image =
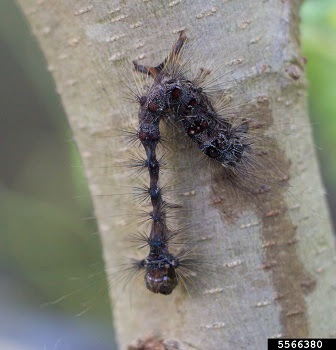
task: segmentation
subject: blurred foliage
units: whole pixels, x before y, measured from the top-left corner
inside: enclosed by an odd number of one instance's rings
[[[318,155],[320,160],[322,173],[329,194],[328,198],[334,223],[336,222],[336,157],[333,151],[336,147],[336,0],[324,0],[320,1],[312,0],[306,0],[301,9],[302,24],[301,25],[301,36],[302,52],[308,58],[307,71],[310,115],[314,128],[315,140],[317,147],[321,149]]]
[[[0,0],[0,60],[1,72],[0,95],[0,283],[0,308],[9,310],[7,315],[11,322],[0,317],[0,341],[12,334],[18,339],[22,335],[28,333],[28,338],[24,340],[34,348],[52,349],[60,339],[72,349],[80,348],[75,346],[76,340],[65,342],[65,333],[72,334],[78,328],[86,329],[86,334],[94,344],[109,344],[109,350],[114,343],[108,293],[100,242],[95,221],[84,219],[92,216],[92,207],[79,155],[71,135],[61,103],[43,57],[21,13],[12,0]],[[63,325],[70,319],[72,324],[67,330],[56,327],[51,321],[49,328],[45,330],[49,337],[38,330],[45,326],[43,316],[63,316]],[[29,308],[31,323],[23,322],[20,315]],[[32,328],[36,329],[35,340],[33,334]],[[95,348],[107,349],[102,345]],[[83,333],[78,337],[83,338]]]
[[[25,305],[35,305],[37,310],[46,302],[53,300],[58,302],[48,304],[39,312],[50,311],[72,315],[88,310],[83,316],[100,326],[110,329],[111,319],[108,303],[107,284],[104,275],[101,249],[95,221],[82,219],[92,216],[92,209],[77,150],[73,142],[59,98],[45,62],[23,18],[12,0],[0,0],[0,62],[2,69],[0,92],[0,230],[0,283],[22,288],[19,293],[9,293],[5,301],[0,299],[0,303],[11,303],[19,308]],[[308,58],[307,71],[309,86],[309,105],[317,146],[323,150],[319,153],[323,175],[329,192],[336,193],[336,158],[333,152],[336,147],[336,0],[306,0],[302,7],[302,52]],[[333,218],[336,218],[336,201],[330,196]],[[5,335],[0,323],[0,337]]]

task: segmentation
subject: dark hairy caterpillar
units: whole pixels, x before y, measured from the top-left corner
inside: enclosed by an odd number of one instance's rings
[[[178,274],[177,269],[186,263],[185,252],[177,256],[170,254],[168,246],[169,242],[174,236],[167,227],[166,218],[166,211],[170,205],[164,201],[159,184],[160,163],[156,155],[156,149],[161,137],[159,127],[160,121],[164,118],[178,124],[204,154],[230,170],[234,170],[248,158],[244,155],[251,150],[251,143],[247,135],[249,126],[246,118],[235,126],[226,118],[218,113],[207,95],[200,86],[200,83],[208,73],[204,69],[200,69],[200,74],[192,81],[186,78],[179,63],[179,56],[186,40],[186,34],[182,31],[170,54],[162,63],[155,67],[143,66],[134,61],[134,66],[137,71],[153,78],[153,82],[144,95],[137,97],[140,105],[138,116],[139,124],[137,135],[146,152],[146,157],[142,165],[149,170],[150,184],[145,191],[149,196],[153,209],[150,215],[152,222],[149,235],[146,239],[150,252],[146,258],[135,263],[139,269],[145,269],[145,282],[148,289],[155,293],[170,294],[178,283]]]

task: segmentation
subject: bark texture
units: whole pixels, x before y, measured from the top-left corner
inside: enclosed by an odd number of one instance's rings
[[[230,69],[243,61],[241,69],[233,69],[233,78],[262,103],[271,102],[265,117],[288,126],[291,137],[276,136],[274,163],[288,164],[288,169],[281,169],[289,176],[291,185],[299,199],[294,208],[290,196],[286,192],[276,199],[266,194],[261,209],[243,199],[244,205],[236,208],[224,186],[223,180],[199,169],[182,168],[180,176],[189,179],[190,187],[196,188],[194,198],[185,204],[192,221],[197,222],[197,232],[204,232],[204,251],[213,258],[214,265],[223,267],[223,275],[212,282],[202,296],[189,296],[182,291],[175,291],[170,297],[150,294],[141,284],[134,287],[131,300],[128,293],[119,293],[113,311],[120,348],[125,349],[136,339],[157,336],[164,340],[147,348],[188,349],[266,349],[267,337],[336,337],[336,287],[335,244],[330,225],[310,132],[306,132],[308,123],[305,92],[304,61],[299,52],[299,1],[281,0],[215,0],[211,1],[191,0],[164,1],[154,0],[131,1],[101,0],[17,0],[21,7],[40,45],[52,73],[85,165],[88,182],[93,195],[115,193],[124,175],[107,171],[109,167],[121,160],[123,150],[118,138],[106,137],[112,129],[124,128],[129,122],[124,112],[125,108],[133,113],[131,120],[136,122],[136,107],[132,109],[123,97],[123,86],[118,77],[126,65],[131,75],[131,59],[140,59],[149,64],[157,64],[166,56],[180,29],[185,28],[190,38],[201,36],[204,40],[197,48],[197,55],[205,57],[220,56]],[[107,271],[113,269],[116,259],[126,252],[123,238],[135,230],[135,226],[125,224],[127,217],[115,213],[131,214],[133,206],[132,196],[94,196],[95,213],[99,224]],[[111,299],[115,298],[116,291],[111,287]],[[323,217],[319,219],[313,212]]]

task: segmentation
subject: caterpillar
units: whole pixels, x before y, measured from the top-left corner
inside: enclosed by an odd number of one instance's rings
[[[201,84],[209,72],[202,68],[197,76],[192,80],[187,79],[180,61],[180,55],[187,38],[185,32],[181,31],[178,39],[167,58],[157,66],[145,66],[133,61],[134,67],[136,71],[153,79],[153,84],[140,96],[136,96],[139,104],[138,118],[139,126],[135,135],[140,141],[146,153],[146,158],[139,165],[147,169],[149,176],[149,186],[143,190],[149,197],[153,208],[150,214],[152,222],[149,235],[144,237],[149,249],[149,254],[145,259],[133,262],[136,268],[145,270],[145,285],[151,292],[169,295],[178,284],[179,278],[178,269],[184,265],[193,266],[185,250],[179,255],[174,255],[169,252],[169,242],[176,236],[167,228],[167,209],[172,207],[163,198],[159,182],[161,162],[157,158],[156,150],[161,138],[160,129],[160,122],[167,119],[179,126],[207,157],[223,166],[231,179],[236,179],[235,173],[245,171],[245,175],[253,176],[251,161],[251,149],[253,145],[252,139],[248,136],[249,127],[248,118],[239,118],[235,125],[231,122],[229,118],[217,111],[211,100],[203,90]],[[245,176],[245,180],[250,178]]]

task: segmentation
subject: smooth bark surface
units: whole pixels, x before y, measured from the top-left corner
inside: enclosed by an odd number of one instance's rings
[[[123,239],[136,230],[136,226],[127,224],[134,206],[132,196],[105,195],[116,193],[121,182],[125,183],[125,174],[108,171],[122,160],[125,145],[116,137],[107,137],[111,132],[136,122],[136,108],[124,99],[124,87],[118,76],[125,76],[125,66],[129,71],[128,79],[132,81],[131,61],[137,58],[148,64],[158,63],[167,53],[179,30],[186,28],[189,38],[204,37],[197,46],[194,59],[219,57],[228,71],[228,79],[243,85],[253,98],[263,102],[270,101],[269,117],[276,123],[289,126],[285,141],[283,134],[277,135],[278,157],[285,157],[290,166],[282,171],[288,175],[297,201],[293,207],[288,191],[276,199],[266,194],[263,212],[247,201],[238,209],[231,203],[222,181],[199,169],[181,168],[178,176],[189,180],[188,187],[195,188],[194,197],[183,205],[191,221],[197,223],[197,232],[204,232],[204,251],[213,258],[213,264],[222,267],[224,272],[203,291],[201,296],[191,296],[180,290],[167,297],[150,294],[141,283],[134,286],[131,300],[128,292],[116,293],[117,288],[111,287],[111,299],[116,298],[113,311],[120,348],[124,349],[135,339],[155,335],[165,340],[166,348],[197,349],[267,348],[267,337],[335,337],[336,313],[335,246],[318,171],[312,140],[307,128],[308,123],[305,92],[304,61],[299,52],[299,1],[224,0],[204,1],[160,1],[156,0],[130,1],[95,0],[17,0],[21,7],[41,47],[60,94],[84,163],[100,229],[107,271],[115,268],[115,261],[128,251]],[[182,150],[176,163],[183,161],[185,154]]]

